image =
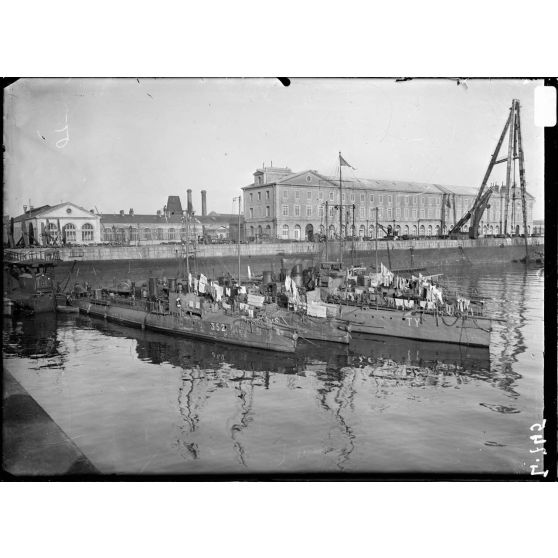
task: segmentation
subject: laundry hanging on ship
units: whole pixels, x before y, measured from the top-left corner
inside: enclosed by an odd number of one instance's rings
[[[385,286],[390,286],[393,280],[394,276],[394,275],[389,269],[385,267],[383,263],[381,263],[381,268],[382,284]]]
[[[370,283],[371,287],[378,287],[380,284],[382,280],[382,274],[380,273],[374,273],[369,275],[370,279]]]
[[[470,304],[470,300],[463,297],[458,297],[457,300],[457,307],[460,312],[466,312],[469,310]]]
[[[432,286],[431,289],[434,301],[439,301],[440,304],[443,304],[442,291],[435,286]]]
[[[285,289],[287,293],[290,293],[291,291],[291,287],[292,281],[290,275],[287,275],[285,278]]]

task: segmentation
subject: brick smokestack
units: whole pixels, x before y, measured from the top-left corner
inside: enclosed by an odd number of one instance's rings
[[[191,189],[187,189],[187,211],[188,215],[191,215],[193,211],[192,196],[192,191]]]
[[[202,190],[201,193],[201,199],[202,207],[201,212],[202,210],[202,216],[206,216],[207,214],[207,192],[206,190]]]

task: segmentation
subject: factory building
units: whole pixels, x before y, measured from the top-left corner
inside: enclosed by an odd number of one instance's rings
[[[206,242],[223,241],[228,241],[230,237],[230,221],[238,218],[232,215],[213,212],[207,214],[207,195],[205,190],[201,190],[201,216],[195,212],[192,196],[192,190],[188,188],[186,210],[182,206],[180,197],[175,195],[168,197],[167,203],[162,210],[157,210],[155,214],[136,214],[132,208],[127,213],[123,210],[115,214],[101,214],[102,238],[104,242],[121,244],[145,244],[182,243],[187,239]]]
[[[166,242],[172,242],[181,243],[201,232],[201,225],[194,215],[183,210],[179,196],[169,196],[166,204],[162,210],[157,210],[155,214],[137,214],[132,207],[127,213],[123,210],[115,214],[101,214],[102,238],[104,242],[123,244],[158,244]],[[188,203],[191,207],[191,190],[188,190]]]
[[[339,179],[323,175],[314,170],[293,173],[290,168],[264,167],[254,171],[254,182],[242,188],[247,239],[315,240],[315,236],[334,238],[353,235],[363,238],[374,238],[376,231],[379,238],[393,233],[399,236],[426,237],[446,234],[461,217],[471,208],[478,193],[478,187],[457,186],[401,181],[366,179],[343,179],[341,201]],[[479,224],[479,236],[499,235],[503,233],[505,217],[505,188],[496,186],[489,204]],[[508,233],[523,234],[523,222],[519,189],[511,191],[507,224]],[[533,197],[527,193],[527,233],[531,234]],[[468,231],[468,224],[463,227],[464,232]],[[344,205],[341,211],[336,205]]]

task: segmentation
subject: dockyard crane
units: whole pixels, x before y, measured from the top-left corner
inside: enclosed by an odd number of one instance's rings
[[[506,197],[504,211],[504,219],[502,231],[505,235],[508,231],[508,212],[513,178],[513,196],[515,200],[515,161],[519,160],[519,176],[522,205],[525,242],[527,252],[527,223],[526,190],[524,164],[524,156],[521,138],[520,115],[520,105],[519,100],[513,98],[508,117],[494,152],[491,157],[487,170],[476,198],[470,210],[465,213],[449,232],[451,236],[461,232],[462,227],[470,220],[469,236],[472,240],[478,237],[478,225],[483,214],[487,207],[495,186],[486,188],[489,178],[495,165],[506,162],[507,166],[505,190]],[[507,130],[509,129],[508,152],[507,157],[499,159],[498,158]],[[514,215],[512,208],[512,220]]]

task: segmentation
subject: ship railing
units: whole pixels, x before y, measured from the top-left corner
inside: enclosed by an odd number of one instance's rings
[[[450,316],[463,315],[474,317],[484,317],[484,306],[477,307],[477,304],[471,304],[466,311],[459,311],[456,304],[436,304],[435,308],[423,308],[415,301],[415,305],[411,308],[401,308],[396,306],[395,299],[387,297],[377,297],[376,299],[360,300],[356,300],[344,299],[340,297],[331,297],[326,301],[329,303],[357,307],[361,309],[378,309],[392,311],[401,311],[405,312],[410,311],[421,312],[426,314]],[[404,300],[412,300],[402,297],[400,297]]]
[[[4,251],[4,260],[6,263],[45,262],[51,262],[53,263],[61,261],[60,252],[61,251],[53,249],[23,250],[8,249]]]

